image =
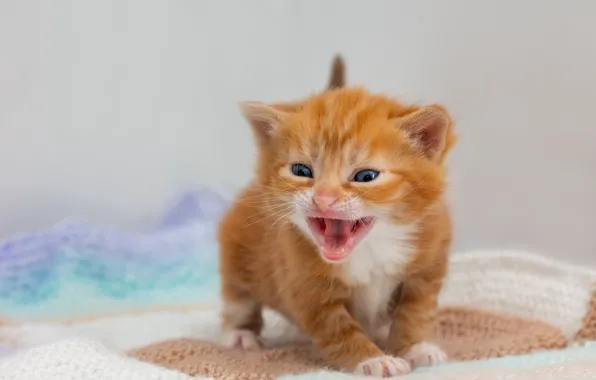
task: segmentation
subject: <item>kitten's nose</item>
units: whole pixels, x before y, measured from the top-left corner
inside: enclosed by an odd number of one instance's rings
[[[313,201],[318,208],[321,212],[325,212],[330,208],[338,201],[338,197],[329,195],[317,195],[313,196]]]

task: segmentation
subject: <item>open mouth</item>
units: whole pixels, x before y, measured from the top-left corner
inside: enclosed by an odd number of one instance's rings
[[[321,249],[324,258],[334,262],[341,261],[347,258],[361,239],[368,233],[374,223],[374,218],[370,217],[354,220],[350,220],[316,217],[307,217],[308,225]]]

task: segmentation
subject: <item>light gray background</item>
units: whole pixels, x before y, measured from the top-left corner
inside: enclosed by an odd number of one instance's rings
[[[419,102],[444,102],[452,111],[462,138],[452,158],[452,200],[457,230],[456,249],[524,247],[570,261],[596,265],[596,129],[595,125],[596,81],[596,3],[591,0],[480,0],[291,1],[169,0],[0,0],[0,236],[48,225],[68,216],[84,217],[98,223],[133,226],[153,218],[176,192],[188,185],[206,184],[225,189],[243,184],[250,178],[254,152],[248,128],[239,115],[236,104],[241,99],[280,100],[302,97],[324,86],[331,56],[340,51],[347,59],[350,81]]]

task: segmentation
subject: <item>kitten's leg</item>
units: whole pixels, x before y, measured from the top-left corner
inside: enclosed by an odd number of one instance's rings
[[[328,363],[338,367],[343,370],[353,371],[357,373],[379,377],[389,377],[409,373],[411,369],[407,361],[397,357],[387,356],[366,334],[359,323],[348,311],[349,292],[337,283],[330,283],[313,284],[312,279],[306,286],[298,286],[296,292],[297,296],[292,299],[294,303],[293,308],[296,319],[303,331],[312,337],[313,342]]]
[[[223,335],[223,343],[228,347],[244,349],[257,349],[260,345],[259,337],[263,324],[261,305],[253,296],[250,291],[251,274],[246,271],[245,257],[250,257],[250,252],[238,244],[236,239],[229,239],[226,231],[232,227],[226,225],[225,219],[220,228],[219,242],[220,246],[220,264],[219,269],[221,280],[221,296],[223,304],[220,315]],[[235,236],[232,232],[231,236]]]
[[[441,287],[441,279],[431,281],[416,281],[404,284],[401,301],[393,311],[393,322],[390,330],[388,342],[388,353],[402,357],[408,361],[413,368],[418,366],[435,365],[447,361],[447,355],[441,348],[429,341],[433,336],[436,325],[437,297]]]
[[[247,292],[238,290],[229,284],[224,280],[222,286],[222,293],[223,305],[221,314],[222,324],[222,328],[224,335],[224,343],[227,347],[244,349],[245,350],[258,349],[261,345],[258,337],[263,327],[262,306],[249,296]]]

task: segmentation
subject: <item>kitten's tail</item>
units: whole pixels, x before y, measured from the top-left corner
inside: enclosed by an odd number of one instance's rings
[[[343,58],[338,54],[334,57],[331,68],[329,81],[327,87],[329,89],[335,89],[344,87],[346,83],[345,64]]]

